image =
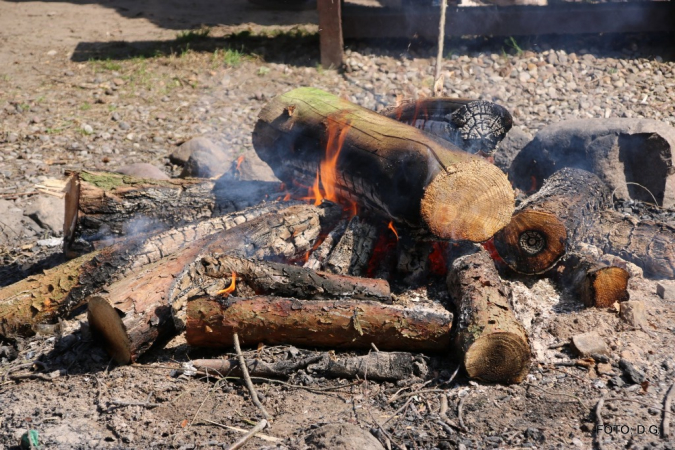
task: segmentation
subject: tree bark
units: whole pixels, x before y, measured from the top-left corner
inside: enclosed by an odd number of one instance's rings
[[[262,343],[269,345],[285,344],[309,347],[325,347],[345,349],[370,348],[372,343],[382,350],[428,351],[441,352],[447,351],[450,342],[451,314],[434,311],[406,309],[372,302],[338,301],[305,301],[276,297],[256,297],[248,299],[223,299],[203,297],[188,302],[186,336],[189,346],[227,348],[233,345],[232,335],[236,332],[244,345],[252,346]]]
[[[505,176],[496,167],[437,138],[319,90],[311,88],[300,88],[275,98],[262,109],[253,134],[253,144],[260,157],[270,165],[277,176],[289,185],[313,186],[319,173],[323,173],[320,182],[326,195],[345,204],[372,210],[388,218],[417,227],[424,226],[441,239],[484,241],[507,224],[513,211],[513,192]],[[330,157],[335,160],[334,171],[330,171]],[[324,160],[324,172],[319,168]]]
[[[592,227],[586,235],[585,240],[598,247],[604,252],[618,256],[641,267],[646,277],[675,279],[675,227],[668,224],[646,220],[642,221],[637,220],[633,217],[622,214],[612,210],[606,210],[598,214],[596,226]]]
[[[491,382],[508,383],[520,383],[528,372],[530,364],[530,345],[526,332],[515,316],[510,307],[506,288],[501,281],[492,260],[487,252],[482,249],[476,253],[459,257],[453,263],[447,279],[448,288],[455,304],[455,320],[453,324],[453,344],[457,352],[462,355],[464,367],[469,377]]]
[[[105,286],[105,293],[93,297],[89,303],[89,320],[92,328],[103,340],[110,354],[121,364],[133,362],[160,337],[174,331],[174,326],[178,324],[178,330],[182,329],[182,321],[176,319],[181,315],[176,313],[184,304],[185,298],[178,295],[190,291],[187,267],[201,254],[226,253],[246,258],[295,257],[309,251],[319,234],[321,217],[329,214],[325,209],[306,205],[296,205],[275,213],[266,214],[236,227],[216,233],[188,243],[177,252],[136,269],[119,280]]]
[[[155,232],[240,210],[260,203],[267,197],[279,196],[280,183],[253,181],[238,181],[229,179],[226,183],[212,180],[189,179],[154,180],[137,178],[120,174],[82,171],[71,175],[66,191],[66,214],[64,228],[64,246],[67,256],[71,257],[111,244],[116,238],[142,233]]]
[[[562,276],[563,284],[588,307],[605,308],[611,307],[616,303],[627,301],[630,297],[627,289],[630,276],[627,270],[623,268],[602,263],[590,255],[576,252],[566,256],[563,263],[565,269]]]
[[[448,141],[468,152],[489,155],[493,154],[498,144],[511,128],[513,123],[511,115],[504,107],[487,101],[442,97],[440,98],[429,98],[413,101],[406,101],[395,107],[386,108],[380,113],[388,117],[410,125]]]
[[[204,293],[223,288],[223,284],[230,285],[232,279],[231,275],[236,274],[235,289],[231,294],[239,297],[241,284],[245,284],[257,295],[276,295],[308,300],[315,299],[338,299],[351,298],[361,300],[371,300],[390,304],[392,300],[389,284],[383,280],[326,273],[291,265],[266,261],[254,261],[225,254],[210,254],[197,259],[185,272],[192,290],[198,285]]]
[[[590,230],[598,226],[597,214],[610,205],[610,192],[606,185],[596,176],[588,172],[578,169],[565,168],[551,176],[545,183],[541,190],[531,196],[520,205],[509,224],[495,235],[494,242],[498,254],[511,268],[520,273],[531,274],[542,273],[550,269],[562,258],[564,254],[587,236]]]

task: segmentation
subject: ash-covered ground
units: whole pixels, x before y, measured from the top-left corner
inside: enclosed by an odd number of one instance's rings
[[[431,95],[436,44],[413,39],[367,42],[349,41],[344,72],[320,69],[316,12],[261,11],[244,1],[140,3],[124,0],[111,3],[2,2],[0,6],[0,270],[3,286],[63,260],[48,239],[59,237],[59,202],[40,193],[38,186],[71,170],[115,170],[130,163],[147,162],[174,176],[183,170],[169,161],[169,155],[190,138],[206,135],[227,151],[233,161],[242,155],[254,161],[251,133],[258,112],[268,98],[300,86],[316,86],[378,111],[402,98]],[[324,379],[304,370],[283,383],[262,383],[257,387],[275,420],[263,433],[280,441],[253,439],[246,448],[301,448],[318,445],[304,438],[321,424],[341,422],[375,431],[412,398],[385,426],[395,448],[592,448],[600,439],[604,448],[674,448],[675,440],[662,439],[663,400],[675,376],[675,307],[656,294],[656,282],[635,277],[630,282],[631,299],[644,301],[649,326],[637,330],[621,322],[615,310],[583,309],[546,279],[523,278],[510,281],[517,312],[529,331],[536,360],[526,382],[508,387],[469,382],[463,375],[444,385],[457,365],[452,359],[433,356],[429,378],[395,384]],[[261,417],[241,383],[176,376],[183,362],[206,355],[188,348],[180,336],[147,354],[134,366],[118,367],[91,340],[83,313],[63,323],[59,332],[3,345],[0,359],[0,448],[15,448],[26,430],[36,429],[45,448],[216,448],[243,436],[229,427],[248,429]],[[572,118],[645,117],[675,125],[675,67],[672,35],[605,35],[601,36],[496,38],[454,38],[446,42],[445,95],[491,100],[508,107],[524,141],[546,125]],[[595,330],[611,349],[607,361],[584,366],[565,345],[573,335]],[[449,418],[457,422],[460,402],[465,431],[444,428],[437,420],[442,395],[447,397]],[[28,373],[19,366],[38,359],[44,363],[43,377],[11,379],[10,375]],[[263,350],[259,357],[272,360],[297,356],[298,349],[276,347]],[[604,395],[603,421],[612,428],[596,433],[595,404]],[[623,202],[616,207],[624,212],[650,216],[649,208]],[[408,299],[443,297],[436,289],[421,289]],[[399,390],[421,393],[390,403],[389,399]],[[158,403],[157,407],[113,405],[114,401]]]

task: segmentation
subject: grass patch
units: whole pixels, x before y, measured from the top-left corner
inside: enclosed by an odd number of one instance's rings
[[[512,36],[504,40],[505,44],[514,50],[518,56],[521,56],[524,52],[520,46],[518,44],[514,37],[512,37]]]
[[[204,28],[197,30],[190,30],[182,31],[178,33],[175,40],[179,44],[188,44],[194,42],[205,40],[209,35],[212,29],[208,28]]]
[[[93,107],[92,106],[90,103],[86,102],[80,106],[80,110],[85,111],[89,110]]]
[[[271,70],[267,67],[262,66],[262,67],[259,68],[257,72],[257,75],[262,77],[263,76],[267,75],[270,71]]]

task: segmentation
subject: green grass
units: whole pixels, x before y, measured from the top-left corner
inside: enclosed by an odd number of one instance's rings
[[[514,37],[510,36],[507,40],[506,38],[505,41],[506,45],[510,47],[515,51],[518,56],[521,56],[524,52],[520,46],[518,44]]]
[[[204,40],[210,35],[211,29],[209,28],[203,28],[199,30],[188,30],[179,32],[176,37],[176,42],[180,44],[189,44],[190,42],[194,42]]]
[[[260,76],[264,76],[270,72],[270,69],[267,67],[263,67],[265,66],[258,68],[257,75]]]
[[[92,107],[93,106],[89,103],[85,102],[80,106],[80,110],[85,111],[90,110]]]

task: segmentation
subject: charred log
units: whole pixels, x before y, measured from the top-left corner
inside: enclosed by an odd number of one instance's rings
[[[495,235],[494,242],[498,254],[510,267],[518,272],[529,274],[543,273],[553,267],[567,251],[575,247],[576,243],[583,241],[590,231],[598,226],[597,214],[610,205],[610,192],[606,185],[596,176],[588,172],[578,169],[565,168],[551,176],[540,190],[531,196],[520,205],[509,224]]]
[[[496,167],[437,138],[319,90],[310,88],[301,88],[277,97],[268,103],[261,112],[253,134],[253,142],[258,155],[271,166],[276,175],[289,185],[313,186],[319,180],[325,191],[335,189],[334,196],[344,204],[372,210],[386,217],[416,227],[424,226],[441,239],[484,241],[507,224],[513,209],[513,192],[506,178]],[[334,162],[334,171],[325,173],[317,181],[322,161]],[[332,159],[327,161],[325,148]]]
[[[331,273],[345,275],[349,274],[359,276],[365,274],[369,260],[372,254],[377,238],[377,228],[370,223],[355,216],[349,222],[344,233],[326,260],[325,265],[327,271]]]
[[[298,371],[307,368],[310,364],[317,363],[326,356],[319,354],[297,360],[286,361],[286,360],[269,363],[256,359],[249,359],[245,360],[247,369],[250,376],[256,377],[279,378],[287,377]],[[199,359],[191,361],[193,367],[206,375],[217,375],[221,377],[229,376],[234,377],[242,376],[241,366],[237,360],[223,359]]]
[[[221,253],[225,252],[247,258],[296,257],[310,250],[320,231],[320,216],[326,214],[325,210],[307,205],[299,205],[287,208],[280,212],[267,214],[238,226],[189,243],[173,254],[137,269],[132,273],[105,287],[105,294],[98,295],[89,310],[89,320],[93,330],[99,334],[113,357],[122,364],[134,361],[152,345],[162,335],[172,332],[176,323],[173,309],[179,309],[185,304],[170,297],[186,279],[186,269],[200,254]],[[178,322],[179,330],[182,322]]]
[[[453,324],[453,346],[462,357],[464,367],[469,377],[492,382],[509,383],[520,383],[528,373],[530,362],[530,347],[528,337],[523,327],[516,318],[509,305],[508,293],[499,276],[492,260],[486,251],[481,250],[475,253],[459,257],[453,263],[447,281],[448,287],[455,304],[455,320]]]
[[[606,308],[611,307],[616,303],[629,300],[628,283],[630,276],[627,270],[623,268],[606,264],[587,254],[575,252],[566,256],[563,262],[564,270],[562,277],[563,285],[580,299],[583,304],[588,307]]]
[[[187,308],[186,338],[190,346],[225,348],[233,346],[232,335],[236,332],[244,345],[252,346],[262,342],[268,345],[287,344],[309,347],[352,348],[370,348],[372,343],[382,350],[433,351],[438,352],[447,351],[450,342],[451,314],[427,310],[402,309],[398,307],[369,302],[339,301],[301,301],[294,299],[274,297],[258,297],[246,299],[203,297],[189,302]]]
[[[99,173],[83,171],[70,176],[66,192],[66,213],[64,229],[64,246],[67,256],[72,257],[110,244],[119,237],[160,231],[239,210],[259,203],[267,198],[280,196],[280,183],[230,180],[226,185],[210,180],[184,179],[158,180],[141,179],[114,173]]]
[[[189,296],[194,296],[198,292],[205,295],[219,291],[232,284],[234,288],[231,295],[239,295],[242,284],[248,286],[255,295],[274,295],[306,299],[338,299],[351,298],[361,300],[371,300],[386,303],[392,302],[389,284],[383,280],[332,274],[286,264],[264,261],[254,261],[224,254],[199,257],[182,275],[187,278],[178,284],[189,286]],[[175,299],[187,293],[176,293],[171,296]],[[232,283],[231,274],[235,274],[236,282]]]
[[[485,155],[492,155],[503,138],[511,128],[513,123],[511,115],[504,107],[490,102],[455,98],[428,98],[415,101],[407,101],[398,106],[387,108],[380,113],[386,116],[413,126],[428,133],[438,136],[471,153],[481,153]]]

